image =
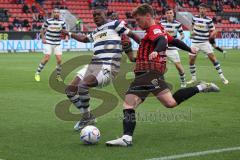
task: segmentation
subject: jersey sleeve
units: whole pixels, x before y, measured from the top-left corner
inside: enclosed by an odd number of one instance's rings
[[[180,33],[184,33],[183,32],[182,24],[179,24],[178,29],[179,34]]]
[[[67,27],[65,21],[62,25],[62,29],[66,29]]]
[[[43,23],[42,28],[45,29],[47,28],[49,24],[47,20]]]
[[[208,26],[208,27],[210,31],[215,30],[215,27],[213,21],[211,20]]]
[[[90,42],[91,42],[95,41],[93,39],[93,34],[91,33],[87,35],[87,39],[88,38]]]
[[[114,25],[114,28],[116,32],[120,35],[124,34],[128,34],[130,31],[130,29],[126,27],[126,23],[123,21],[121,21],[117,20]]]

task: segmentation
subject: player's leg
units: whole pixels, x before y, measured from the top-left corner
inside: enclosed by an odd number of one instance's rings
[[[218,73],[224,84],[228,84],[229,82],[225,77],[223,74],[223,72],[221,68],[220,64],[217,59],[215,55],[214,56],[212,47],[208,41],[202,48],[202,50],[203,50],[206,55],[207,53],[207,55],[209,59],[213,64],[215,68],[218,72]]]
[[[123,105],[123,126],[123,136],[114,140],[107,141],[106,144],[108,146],[125,146],[123,147],[131,146],[132,144],[132,138],[136,124],[135,110],[139,104],[140,104],[144,101],[141,98],[136,95],[132,94],[127,94],[125,97]]]
[[[44,52],[43,50],[44,56],[39,65],[36,71],[35,75],[35,79],[36,81],[40,81],[40,74],[41,72],[44,68],[47,62],[49,61],[51,53],[52,53],[52,46],[49,44],[44,44]]]
[[[56,79],[59,81],[63,81],[61,77],[62,65],[61,67],[62,61],[62,50],[60,45],[57,45],[56,47],[55,45],[54,52],[56,59],[56,65],[57,63],[56,68]]]
[[[190,81],[187,82],[187,84],[191,84],[197,81],[196,72],[196,67],[195,63],[197,56],[198,55],[193,55],[189,54],[189,66],[190,72],[192,77]],[[199,44],[197,44],[193,43],[192,46],[192,48],[196,48],[196,50],[197,50],[201,49],[199,48]]]
[[[223,53],[225,51],[223,49],[219,47],[215,44],[211,45],[217,50]]]
[[[176,70],[177,68],[180,78],[180,80],[181,88],[185,88],[186,86],[186,81],[185,79],[186,75],[185,77],[185,72],[183,67],[181,63],[182,62],[175,62]]]
[[[115,75],[114,71],[111,71],[111,67],[102,65],[93,65],[91,64],[86,66],[81,70],[79,71],[77,76],[81,79],[81,80],[78,85],[78,95],[79,97],[76,103],[79,105],[75,105],[75,106],[80,109],[81,114],[83,114],[83,116],[81,120],[77,122],[75,126],[74,127],[75,130],[80,130],[87,125],[91,124],[95,122],[95,118],[90,112],[90,108],[89,103],[90,99],[89,90],[90,87],[101,87],[105,86],[111,82]]]
[[[113,140],[107,141],[106,144],[108,146],[131,146],[132,144],[132,138],[136,124],[135,111],[136,107],[143,102],[150,92],[147,88],[146,86],[150,86],[152,84],[151,82],[154,78],[148,73],[144,73],[142,74],[138,74],[136,75],[134,80],[131,84],[126,94],[123,105],[123,113],[124,117],[123,120],[123,136],[120,138]]]
[[[172,95],[172,94],[169,90],[165,92],[160,92],[156,94],[156,91],[154,94],[163,105],[168,108],[173,108],[190,98],[197,94],[197,93],[206,92],[218,92],[221,90],[215,84],[211,83],[209,83],[201,82],[201,83],[193,87],[184,88],[180,89],[177,91]]]
[[[183,66],[182,66],[179,54],[177,50],[167,50],[166,54],[169,59],[174,63],[176,68],[178,71],[180,79],[180,83],[181,87],[182,88],[186,87],[185,72]]]
[[[141,89],[140,87],[141,85],[142,87],[145,82],[145,87],[151,85],[149,82],[155,81],[157,85],[154,90],[151,91],[160,101],[163,105],[169,108],[172,108],[176,106],[182,102],[200,92],[218,92],[219,88],[214,84],[212,84],[202,83],[195,87],[186,88],[178,90],[174,95],[172,95],[165,81],[161,80],[161,76],[147,75],[144,83],[143,79],[136,80],[136,77],[134,81],[130,86],[124,101],[124,111],[123,128],[124,132],[122,137],[117,139],[106,142],[107,147],[108,146],[128,146],[132,145],[132,138],[134,130],[136,125],[136,121],[134,108],[135,108],[141,103],[142,103],[147,96],[149,92],[150,91],[143,91],[139,92],[137,88]]]
[[[81,130],[84,126],[95,123],[95,117],[90,114],[89,101],[90,101],[89,88],[97,86],[97,82],[98,84],[96,77],[93,75],[87,74],[89,75],[84,76],[80,75],[76,76],[74,80],[68,86],[65,91],[67,96],[69,99],[80,112],[82,115],[82,119],[75,124],[74,128],[76,131]],[[84,69],[80,72],[83,73],[85,69]]]
[[[197,81],[196,72],[196,65],[195,64],[197,56],[189,55],[189,67],[191,75],[192,76],[191,80],[187,82],[187,84],[191,84]]]
[[[209,52],[208,57],[213,64],[219,75],[221,79],[224,84],[228,84],[229,82],[225,77],[221,68],[221,66],[216,57],[213,53],[210,53]]]

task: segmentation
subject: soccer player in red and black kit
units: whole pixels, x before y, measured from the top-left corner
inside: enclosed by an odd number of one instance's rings
[[[136,107],[141,104],[150,93],[153,93],[156,97],[165,107],[172,108],[178,105],[182,102],[193,96],[198,93],[203,92],[218,92],[219,88],[215,84],[211,83],[210,84],[203,82],[196,86],[187,88],[184,88],[177,91],[172,95],[168,86],[164,79],[164,74],[166,70],[166,51],[168,43],[175,43],[173,38],[166,33],[161,25],[156,24],[154,20],[154,12],[151,6],[147,4],[143,4],[135,9],[133,12],[133,15],[137,22],[140,28],[146,31],[146,35],[141,41],[136,59],[135,78],[131,84],[126,94],[123,106],[124,107],[123,112],[124,116],[123,121],[123,136],[120,138],[106,142],[106,146],[131,146],[133,133],[136,125],[135,110]]]

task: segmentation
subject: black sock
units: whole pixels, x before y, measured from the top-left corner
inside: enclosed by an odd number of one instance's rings
[[[219,47],[214,48],[221,52],[223,52],[223,49]]]
[[[191,97],[198,93],[199,93],[199,91],[197,87],[191,87],[187,88],[184,88],[177,91],[173,94],[173,96],[175,100],[177,103],[178,104],[179,104]]]
[[[124,109],[123,112],[124,116],[123,123],[123,130],[124,130],[123,134],[126,135],[132,136],[136,125],[135,110],[133,109]]]

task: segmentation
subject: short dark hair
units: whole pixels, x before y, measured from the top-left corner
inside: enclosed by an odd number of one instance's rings
[[[145,3],[141,5],[134,9],[132,13],[133,16],[140,15],[146,15],[148,12],[153,18],[154,14],[154,11],[152,7],[153,6],[151,6],[148,4]]]
[[[95,10],[100,10],[105,11],[107,9],[105,7],[101,6],[96,6],[92,9]]]
[[[208,5],[204,3],[201,3],[199,6],[199,7],[208,8]]]
[[[163,12],[165,15],[167,11],[172,11],[170,10],[174,11],[174,9],[169,7],[165,7],[167,8],[164,8]]]

